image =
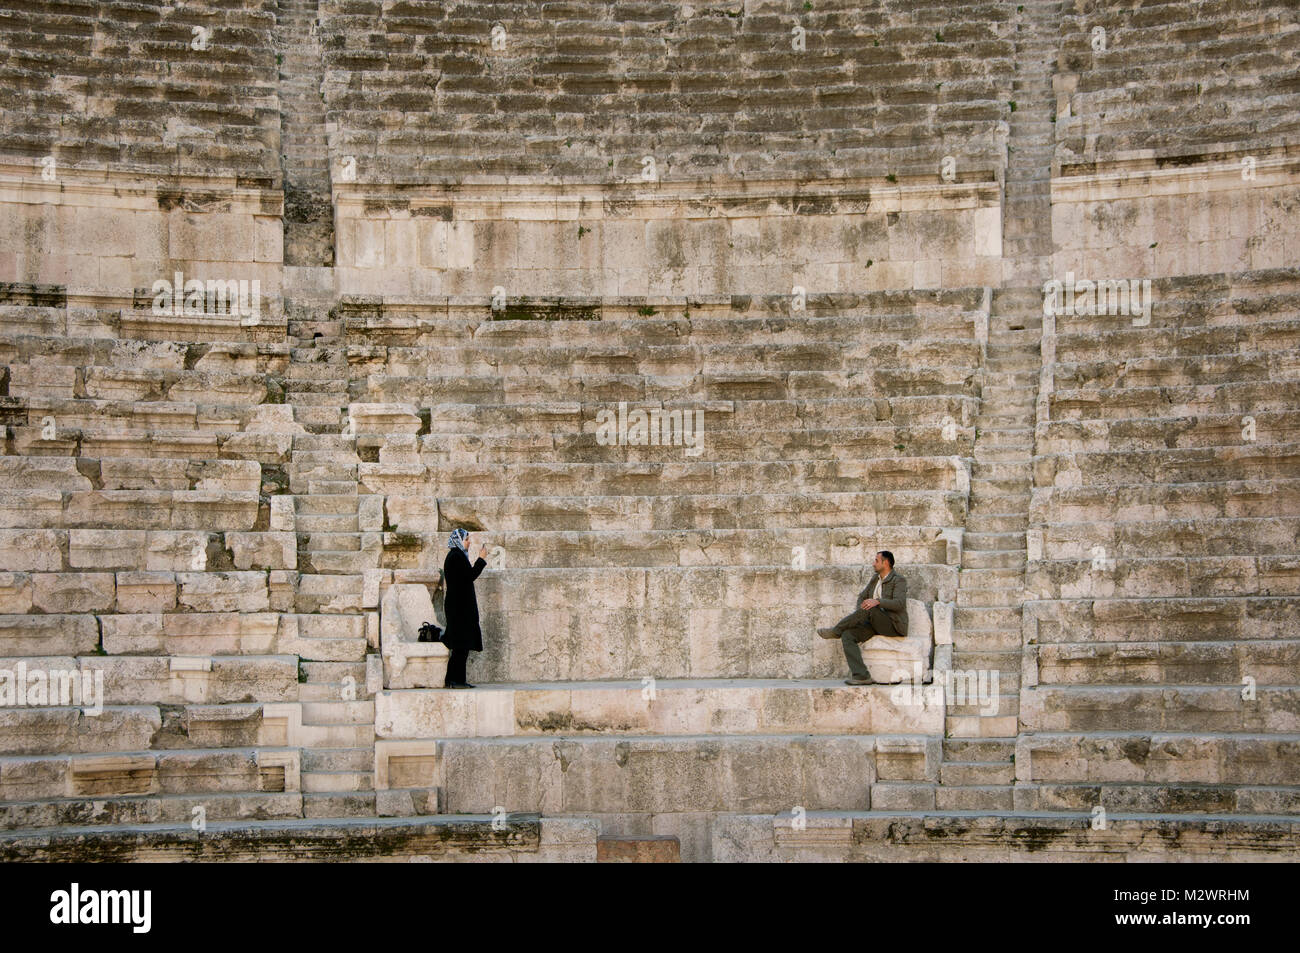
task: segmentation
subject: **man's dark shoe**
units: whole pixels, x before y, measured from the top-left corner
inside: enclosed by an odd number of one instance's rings
[[[824,639],[834,639],[839,637],[834,628],[817,628],[817,634]]]
[[[869,678],[861,678],[857,676],[853,676],[845,681],[845,684],[859,686],[876,684]]]

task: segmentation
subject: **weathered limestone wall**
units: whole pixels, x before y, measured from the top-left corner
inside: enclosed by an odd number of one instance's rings
[[[1079,279],[1148,278],[1247,271],[1293,265],[1300,247],[1300,151],[1293,147],[1286,149],[1236,150],[1217,155],[1188,154],[1184,163],[1145,155],[1064,166],[1052,180],[1053,276],[1062,281],[1070,271]]]
[[[0,168],[0,281],[52,284],[93,296],[131,297],[133,289],[150,289],[157,279],[172,282],[177,271],[187,280],[259,281],[264,307],[281,292],[283,193],[244,185],[233,178],[202,177],[149,180],[123,172],[60,169],[51,181],[42,177],[39,164],[24,165],[11,159]]]
[[[980,286],[996,279],[1001,250],[997,183],[899,187],[881,180],[802,183],[797,190],[778,182],[753,182],[704,189],[631,182],[621,187],[528,187],[520,185],[451,189],[416,198],[345,186],[336,190],[336,218],[339,235],[338,283],[340,292],[397,296],[488,295],[500,287],[505,295],[636,296],[731,294],[789,294],[796,284],[813,293]]]

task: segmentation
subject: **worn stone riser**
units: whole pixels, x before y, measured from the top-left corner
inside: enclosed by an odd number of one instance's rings
[[[815,495],[854,492],[869,486],[872,492],[905,491],[944,493],[958,493],[958,472],[951,457],[916,457],[858,461],[792,460],[693,463],[683,447],[681,462],[651,463],[579,463],[490,465],[453,462],[430,467],[420,464],[359,464],[359,477],[362,489],[370,493],[465,498],[570,497],[585,493],[593,497],[616,496],[701,495],[724,490],[744,495],[760,494],[777,485],[791,493]]]
[[[712,374],[688,373],[650,378],[639,375],[604,375],[592,380],[542,374],[529,377],[411,377],[369,376],[365,399],[376,402],[436,403],[470,399],[483,404],[506,404],[545,401],[569,401],[595,398],[607,402],[717,400],[791,400],[846,397],[869,398],[916,396],[975,396],[973,364],[962,366],[936,366],[899,369],[877,366],[869,370],[827,371],[741,371],[734,377],[723,372]],[[55,396],[72,396],[71,389]]]
[[[303,816],[303,796],[299,793],[238,793],[205,792],[185,795],[106,796],[50,799],[35,801],[0,803],[0,830],[22,830],[74,827],[80,825],[182,824],[187,829],[197,816],[194,809],[202,807],[207,821],[248,821],[272,818],[299,818]]]
[[[1092,560],[1040,562],[1030,562],[1024,577],[1025,591],[1040,599],[1119,598],[1175,598],[1209,594],[1234,598],[1256,595],[1300,596],[1300,558],[1293,555],[1179,557],[1136,559],[1116,559],[1113,566],[1096,569]]]
[[[387,362],[358,363],[347,369],[350,374],[383,379],[390,388],[403,378],[502,377],[507,386],[561,367],[574,376],[589,377],[609,376],[658,378],[679,378],[689,375],[748,374],[777,374],[790,372],[845,373],[886,366],[900,370],[975,366],[979,360],[976,343],[958,340],[899,345],[794,344],[673,346],[647,345],[634,350],[624,346],[586,349],[551,347],[540,362],[537,347],[512,347],[434,348],[430,354],[390,355]],[[107,386],[98,368],[88,368],[86,385]]]
[[[1223,447],[1239,447],[1245,444],[1243,415],[1215,415],[1197,417],[1162,418],[1116,421],[1055,421],[1038,427],[1035,447],[1040,454],[1058,454],[1147,451],[1162,446],[1171,449],[1197,449]],[[1249,415],[1256,421],[1254,442],[1261,447],[1300,443],[1300,427],[1293,414],[1263,411]]]
[[[446,740],[439,745],[448,811],[489,813],[497,805],[509,811],[572,812],[660,812],[733,810],[741,805],[770,814],[800,806],[813,811],[830,802],[865,811],[869,806],[871,784],[879,778],[923,779],[937,770],[938,739],[913,738],[898,753],[877,750],[885,738],[836,736],[802,738],[733,736],[724,738],[544,739],[533,741]]]
[[[951,417],[963,431],[976,414],[978,397],[951,394],[906,396],[788,400],[749,399],[724,403],[663,399],[663,410],[702,410],[710,432],[834,430],[872,425],[906,427],[921,433],[942,425],[944,417]],[[435,404],[431,409],[431,429],[433,436],[504,437],[521,433],[578,434],[589,428],[593,431],[600,410],[618,412],[617,402],[590,401],[513,405]],[[629,403],[629,409],[661,407],[659,400],[641,404]],[[1032,441],[1032,431],[1025,430],[1025,438]]]
[[[1196,817],[1146,813],[1108,817],[1105,829],[1094,829],[1091,805],[1087,811],[1062,812],[1060,817],[1023,817],[1010,812],[955,813],[943,815],[881,811],[863,814],[840,811],[805,815],[805,830],[793,831],[789,817],[725,814],[712,823],[713,848],[709,858],[716,863],[755,862],[958,862],[967,863],[1050,862],[1167,862],[1174,850],[1182,857],[1206,861],[1287,861],[1300,841],[1294,820],[1283,815],[1236,819],[1219,815]]]
[[[106,755],[42,755],[0,758],[4,771],[0,781],[0,802],[97,796],[259,793],[268,794],[292,793],[297,781],[298,749],[251,749],[152,751]]]
[[[1294,733],[1300,730],[1300,687],[1270,687],[1267,683],[1278,679],[1262,666],[1255,700],[1243,700],[1240,680],[1236,687],[1154,685],[1148,688],[1125,685],[1042,685],[1021,695],[1021,723],[1029,731],[1172,731],[1203,732]],[[1283,677],[1294,679],[1294,669]],[[1171,673],[1172,681],[1182,673]]]
[[[1015,808],[1021,811],[1082,811],[1091,814],[1099,805],[1109,814],[1134,813],[1167,813],[1187,816],[1202,813],[1254,815],[1300,815],[1300,786],[1237,786],[1233,785],[1134,783],[1078,784],[1022,783],[1015,787]]]
[[[1236,480],[1289,480],[1300,472],[1300,444],[1261,445],[1244,443],[1236,447],[1193,449],[1172,449],[1118,452],[1083,452],[1065,455],[1039,455],[1034,458],[1034,485],[1038,487],[1083,485],[1091,487],[1121,484],[1161,483],[1174,486],[1202,482],[1211,477],[1216,482]]]
[[[196,441],[202,439],[218,441],[223,448],[227,441],[237,436],[242,441],[258,438],[268,446],[285,447],[278,452],[287,454],[295,428],[292,423],[302,420],[298,409],[290,405],[241,405],[199,404],[191,402],[107,401],[74,398],[0,398],[0,406],[16,418],[15,425],[40,429],[46,416],[54,416],[56,423],[56,440],[62,432],[91,431],[97,434],[129,436],[132,431],[178,438],[184,435]],[[237,434],[256,425],[259,418],[277,414],[278,433],[263,431],[255,434]]]
[[[1196,386],[1181,385],[1169,387],[1142,386],[1072,390],[1060,386],[1048,396],[1051,420],[1120,420],[1161,418],[1169,420],[1230,414],[1236,415],[1286,413],[1293,408],[1300,397],[1300,382],[1290,375],[1244,381],[1237,376],[1199,382]]]
[[[585,497],[446,497],[436,500],[427,495],[386,497],[386,515],[398,531],[428,532],[431,519],[438,519],[441,529],[458,525],[491,527],[493,531],[575,530],[594,531],[741,529],[761,525],[771,528],[835,528],[851,525],[951,527],[963,525],[966,497],[952,493],[827,493],[669,496],[665,495]]]
[[[1300,785],[1300,734],[1228,734],[1116,731],[1087,733],[1022,734],[1017,740],[1016,761],[1018,778],[1025,781],[1102,783],[1107,782],[1138,782],[1178,784]]]
[[[1037,494],[1029,516],[1036,525],[1088,524],[1104,513],[1115,524],[1146,522],[1159,523],[1192,520],[1259,519],[1300,511],[1300,480],[1281,478],[1264,481],[1236,481],[1189,483],[1178,485],[1147,483],[1112,486],[1054,488],[1045,502]]]
[[[688,567],[773,567],[793,565],[796,547],[803,550],[804,565],[814,569],[830,565],[857,568],[871,562],[873,552],[888,548],[900,563],[911,565],[947,565],[947,541],[938,539],[936,531],[905,527],[843,527],[830,529],[698,530],[653,531],[631,530],[589,531],[498,531],[490,534],[490,548],[502,547],[504,566],[511,569],[596,568],[603,566],[630,568]],[[420,541],[423,552],[436,554],[445,548],[446,534],[422,534]]]
[[[1044,683],[1095,682],[1109,684],[1155,684],[1178,685],[1197,684],[1242,685],[1242,677],[1248,675],[1261,685],[1293,684],[1300,670],[1300,641],[1253,639],[1238,641],[1177,641],[1106,643],[1068,643],[1040,642],[1038,649],[1039,678]]]
[[[295,700],[297,696],[297,659],[289,655],[211,656],[203,660],[211,667],[200,671],[173,668],[173,659],[166,657],[104,655],[78,657],[46,655],[0,658],[4,668],[13,671],[21,659],[29,670],[91,673],[92,684],[101,684],[98,673],[102,671],[102,703],[113,706],[206,704],[215,705],[242,702],[274,702]],[[32,687],[28,687],[28,703],[33,702]],[[83,673],[78,679],[84,684],[86,677]]]
[[[379,693],[374,716],[380,738],[568,737],[572,736],[769,735],[821,735],[941,734],[944,715],[942,693],[908,692],[906,698],[894,698],[898,691],[890,686],[848,687],[841,680],[817,682],[714,681],[701,683],[657,679],[651,682],[496,685],[468,693],[418,689]]]
[[[1036,629],[1039,644],[1136,643],[1279,640],[1294,639],[1295,598],[1242,596],[1234,598],[1210,597],[1162,599],[1141,596],[1130,599],[1091,599],[1032,603],[1025,608]],[[956,622],[962,623],[959,609]]]
[[[1064,381],[1074,374],[1089,374],[1106,364],[1118,361],[1136,362],[1144,368],[1159,360],[1162,365],[1182,362],[1193,366],[1205,361],[1287,359],[1288,353],[1300,347],[1300,320],[1294,317],[1261,324],[1259,316],[1253,316],[1249,326],[1214,326],[1198,329],[1160,329],[1149,327],[1082,336],[1075,334],[1062,334],[1056,338],[1055,353],[1057,379]]]
[[[1300,367],[1300,355],[1289,351],[1179,356],[1134,359],[1121,362],[1111,361],[1088,364],[1055,364],[1054,369],[1055,386],[1060,390],[1087,390],[1093,392],[1157,387],[1174,388],[1197,385],[1260,382],[1289,379],[1294,380]]]
[[[825,430],[731,430],[725,415],[711,416],[705,408],[702,415],[702,431],[698,437],[702,459],[721,462],[803,460],[868,459],[904,454],[908,456],[972,456],[973,436],[969,428],[959,429],[954,439],[945,439],[939,420],[930,427],[879,426]],[[653,435],[658,445],[602,445],[593,431],[593,422],[584,422],[583,430],[493,435],[430,434],[420,439],[418,456],[393,451],[393,456],[405,463],[417,460],[430,467],[454,463],[543,463],[550,464],[642,462],[683,462],[685,445],[678,429],[675,446],[658,428]],[[691,441],[696,441],[697,423],[691,423]],[[387,448],[380,446],[381,458]]]
[[[261,486],[261,467],[255,460],[176,460],[118,456],[105,459],[84,457],[38,456],[34,457],[0,456],[0,479],[7,488],[18,490],[70,491],[103,490],[166,490],[232,492],[257,492]]]
[[[1173,525],[1146,521],[1122,522],[1057,523],[1041,530],[1043,537],[1042,556],[1045,561],[1092,559],[1094,546],[1102,546],[1108,559],[1141,559],[1164,553],[1191,558],[1213,557],[1222,554],[1247,555],[1284,555],[1296,553],[1300,546],[1300,519],[1278,515],[1272,518],[1181,520]]]

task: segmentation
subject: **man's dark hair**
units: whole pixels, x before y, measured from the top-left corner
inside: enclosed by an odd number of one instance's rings
[[[886,560],[888,561],[891,569],[894,567],[895,561],[893,554],[889,551],[880,551],[878,554]]]

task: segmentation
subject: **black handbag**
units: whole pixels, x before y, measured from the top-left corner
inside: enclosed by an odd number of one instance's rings
[[[443,630],[432,622],[426,622],[419,628],[418,642],[443,642]]]

